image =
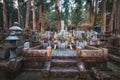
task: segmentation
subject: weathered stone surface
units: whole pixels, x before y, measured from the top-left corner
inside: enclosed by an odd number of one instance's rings
[[[100,49],[99,48],[96,48],[94,49],[92,48],[92,49],[85,49],[85,50],[77,49],[77,52],[79,51],[79,53],[76,54],[78,55],[78,59],[82,60],[83,62],[101,62],[101,61],[107,61],[108,60],[108,50],[104,48]],[[80,50],[80,51],[79,50]]]
[[[100,80],[119,80],[120,78],[119,74],[115,72],[110,69],[104,67],[104,68],[97,67],[93,67],[92,69],[91,67],[91,74],[93,75],[95,79]]]
[[[77,60],[71,59],[65,59],[67,60],[63,59],[52,59],[52,67],[56,66],[57,67],[69,67],[77,65]]]
[[[58,77],[56,78],[61,77],[66,77],[70,78],[71,76],[71,78],[76,77],[80,76],[79,75],[78,76],[79,72],[78,70],[73,68],[74,69],[70,68],[62,68],[58,67],[60,68],[51,68],[50,71],[50,76],[53,77]]]
[[[50,67],[46,70],[47,69],[43,70],[44,76],[44,77],[49,78],[53,79],[52,80],[56,78],[58,79],[59,78],[76,78],[77,77],[78,79],[79,75],[79,71],[77,65],[77,57],[75,51],[69,51],[67,50],[63,51],[57,50],[59,51],[53,51],[52,57],[51,60],[51,66],[47,66]]]
[[[120,66],[120,57],[112,54],[109,54],[109,58],[111,62],[112,61],[114,63],[115,63]]]
[[[54,50],[56,51],[52,51],[52,59],[76,59],[77,56],[75,51],[67,50],[62,50],[64,51],[60,50]]]
[[[0,61],[0,71],[8,71],[9,67],[9,61],[2,60],[4,61]]]
[[[52,52],[50,47],[46,49],[39,49],[39,46],[38,46],[36,47],[35,47],[27,49],[23,49],[23,54],[24,60],[23,58],[24,66],[25,68],[29,68],[33,69],[36,68],[34,69],[38,68],[36,69],[41,69],[45,66],[44,65],[45,62],[50,60],[51,58],[51,52]]]
[[[9,54],[10,56],[9,51],[6,47],[6,49],[0,49],[0,60],[4,60],[8,58],[9,58]]]
[[[17,71],[21,70],[22,66],[22,61],[21,63],[22,59],[23,58],[19,58],[15,59],[11,59],[9,62],[9,70],[12,71]]]
[[[79,70],[79,74],[80,78],[85,79],[87,78],[87,71],[84,63],[83,62],[79,62],[78,65]]]
[[[51,62],[49,61],[50,62],[46,62],[44,66],[44,68],[42,72],[44,74],[42,74],[44,78],[46,78],[50,76],[50,74],[49,76],[50,72]]]

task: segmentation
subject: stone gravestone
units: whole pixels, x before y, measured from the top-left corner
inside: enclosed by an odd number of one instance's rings
[[[30,42],[25,42],[24,44],[24,48],[28,48],[26,49],[30,48]]]

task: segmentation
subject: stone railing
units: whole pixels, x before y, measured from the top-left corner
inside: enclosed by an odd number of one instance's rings
[[[39,49],[39,46],[35,47],[34,47],[27,49],[24,48],[23,51],[23,58],[24,68],[37,69],[42,69],[44,66],[45,62],[50,61],[51,57],[51,51],[52,53],[51,47],[47,47],[47,49]]]
[[[78,47],[76,48],[76,52],[77,52],[77,57],[79,61],[81,61],[87,63],[88,67],[90,62],[90,65],[92,66],[91,64],[92,63],[94,66],[95,64],[99,66],[100,65],[100,63],[105,63],[104,66],[106,66],[106,62],[108,61],[108,50],[104,48],[96,48],[96,47],[91,47],[89,46],[87,47],[87,49],[81,49]],[[94,64],[94,63],[96,63]],[[98,64],[99,64],[99,65]]]

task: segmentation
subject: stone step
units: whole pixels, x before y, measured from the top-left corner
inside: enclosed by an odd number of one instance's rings
[[[63,60],[68,59],[77,59],[77,57],[76,56],[72,56],[68,55],[70,56],[52,56],[52,59],[65,59]]]
[[[49,78],[49,80],[82,80],[79,78]]]
[[[24,68],[23,71],[28,72],[32,72],[30,71],[34,72],[38,72],[42,71],[42,69],[38,69],[28,68]]]
[[[52,65],[50,66],[55,67],[76,67],[77,65],[77,60],[73,59],[52,59]]]
[[[74,68],[66,68],[54,67],[55,68],[51,68],[50,71],[50,77],[55,78],[62,78],[60,77],[65,78],[70,78],[79,77],[79,70]]]

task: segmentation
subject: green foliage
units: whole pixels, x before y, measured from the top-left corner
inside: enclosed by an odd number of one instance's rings
[[[62,41],[60,40],[64,39],[61,35],[57,35],[56,39]]]
[[[72,36],[68,36],[64,38],[69,42],[72,42],[74,39],[74,37]]]
[[[108,62],[107,64],[108,68],[114,69],[113,70],[118,72],[120,75],[120,67],[112,63],[113,62]]]
[[[82,0],[75,0],[75,3],[73,3],[77,5],[76,6],[75,8],[72,8],[71,18],[72,22],[76,27],[81,20],[82,22],[82,17],[81,19],[82,15],[81,17],[82,13],[82,3],[83,5]]]
[[[44,17],[45,21],[45,26],[52,28],[57,29],[57,14],[54,12],[49,13],[51,12],[49,12],[44,13],[45,17],[44,15],[45,19]]]

